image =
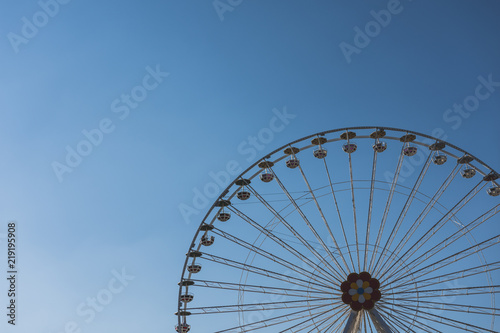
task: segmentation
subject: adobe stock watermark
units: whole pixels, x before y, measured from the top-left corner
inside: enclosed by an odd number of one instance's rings
[[[115,123],[111,118],[105,117],[98,122],[96,127],[90,130],[84,129],[81,132],[83,137],[75,146],[66,145],[66,157],[63,162],[53,161],[51,165],[55,175],[60,183],[63,182],[65,174],[73,173],[71,172],[82,163],[84,158],[88,156],[93,152],[94,148],[99,146],[103,142],[105,135],[112,133],[116,127]],[[156,89],[170,73],[161,71],[160,65],[156,65],[155,69],[149,66],[145,68],[146,72],[140,83],[132,88],[129,93],[124,93],[119,97],[112,101],[110,107],[112,113],[116,115],[121,122],[130,116],[131,111],[138,108],[140,104],[148,97],[148,93]]]
[[[220,20],[220,21],[224,21],[224,16],[226,12],[230,12],[234,11],[235,8],[239,6],[243,3],[243,0],[214,0],[212,4]]]
[[[480,76],[476,77],[479,83],[474,89],[474,93],[464,98],[462,104],[454,103],[452,108],[447,109],[443,114],[443,120],[447,123],[454,123],[450,127],[454,130],[460,129],[463,119],[469,118],[472,113],[478,110],[481,102],[489,99],[496,89],[500,87],[500,81],[493,81],[492,75],[494,74],[490,73],[487,78]]]
[[[343,41],[338,45],[349,65],[352,61],[353,54],[358,54],[370,44],[372,39],[377,37],[382,31],[385,28],[391,23],[393,16],[401,13],[404,8],[400,1],[401,0],[389,0],[385,9],[379,10],[380,11],[371,10],[370,14],[374,19],[367,22],[362,30],[358,25],[353,28],[355,34],[353,38],[353,45]],[[411,2],[413,0],[407,0]]]
[[[37,36],[40,30],[48,24],[50,20],[59,14],[61,6],[67,4],[72,0],[41,0],[37,2],[40,10],[35,12],[30,18],[23,16],[21,19],[22,24],[19,33],[9,32],[6,36],[10,43],[15,53],[19,52],[19,48],[22,44],[26,45],[31,40]]]
[[[98,315],[98,313],[102,313],[106,307],[110,305],[117,295],[123,292],[130,282],[134,280],[135,276],[127,274],[125,268],[123,267],[120,272],[114,269],[111,272],[112,277],[108,282],[105,288],[101,289],[94,295],[88,297],[78,305],[75,312],[80,319],[79,321],[73,320],[67,321],[64,325],[64,329],[56,333],[81,333],[83,324],[89,324],[93,322]]]
[[[193,196],[190,204],[180,203],[178,208],[185,222],[190,223],[193,216],[198,216],[203,210],[209,206],[210,200],[215,198],[228,186],[232,179],[243,171],[243,169],[237,160],[231,160],[226,163],[225,169],[217,172],[209,171],[208,175],[213,181],[207,183],[199,188],[197,187],[193,188]],[[250,163],[255,161],[259,151],[263,151],[274,139],[276,134],[282,132],[291,121],[296,118],[296,115],[289,113],[285,106],[281,111],[275,108],[272,111],[272,115],[267,125],[258,131],[256,135],[250,135],[244,140],[237,145],[237,152],[242,156],[244,156],[246,161]]]
[[[463,123],[463,119],[467,119],[475,112],[479,110],[480,105],[494,94],[500,86],[500,81],[494,81],[492,72],[486,78],[481,75],[477,77],[478,82],[472,94],[465,97],[461,104],[455,102],[452,107],[445,110],[442,117],[445,122],[450,125],[451,129],[455,131],[459,129]],[[419,148],[417,154],[413,157],[409,159],[405,159],[405,162],[402,166],[398,181],[402,183],[416,171],[416,167],[422,166],[426,159],[425,153]],[[439,140],[446,141],[448,136],[443,128],[437,127],[432,130],[431,135]],[[384,174],[385,179],[390,185],[394,177],[394,172],[386,171]],[[435,142],[432,139],[425,138],[422,142],[429,145]]]

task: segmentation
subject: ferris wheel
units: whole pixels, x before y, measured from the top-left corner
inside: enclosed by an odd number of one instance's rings
[[[500,206],[499,174],[472,154],[442,140],[412,131],[385,127],[351,127],[318,133],[294,141],[264,156],[235,179],[213,204],[201,222],[189,247],[179,284],[177,332],[387,332],[500,332],[500,326],[495,320],[500,313],[496,298],[500,288]]]

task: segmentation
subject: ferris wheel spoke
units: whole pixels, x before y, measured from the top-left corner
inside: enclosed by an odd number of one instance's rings
[[[326,283],[328,285],[332,282],[320,275],[315,275],[311,272],[269,252],[264,250],[261,248],[251,244],[237,237],[215,227],[212,231],[214,234],[218,235],[259,255],[269,260],[274,263],[278,264],[304,277],[316,282],[316,284],[323,285]]]
[[[341,214],[338,203],[333,186],[333,185],[326,159],[323,159],[324,164],[326,173],[327,175],[329,185],[334,203],[341,228],[346,246],[348,248],[349,244],[343,222]],[[351,262],[353,271],[355,270],[355,265],[350,251],[347,251]]]
[[[243,292],[250,292],[264,294],[273,294],[291,297],[302,297],[314,299],[319,298],[324,298],[325,294],[338,298],[338,301],[332,303],[341,303],[340,294],[335,292],[326,293],[322,291],[310,290],[306,289],[288,288],[243,284],[218,281],[198,280],[194,279],[190,281],[193,281],[197,287],[203,287],[217,289],[235,290]]]
[[[215,333],[231,332],[237,329],[244,332],[249,332],[254,331],[276,325],[287,323],[304,318],[310,316],[309,311],[312,311],[320,309],[329,305],[323,305],[312,308],[298,311],[289,314],[281,315],[250,323],[234,327],[227,329],[216,331]],[[304,312],[309,312],[305,315]]]
[[[364,328],[364,332],[367,333],[368,333],[368,328],[370,331],[370,333],[373,333],[373,330],[371,321],[369,315],[365,312],[367,311],[363,311],[363,316]]]
[[[337,332],[338,330],[343,324],[347,319],[348,315],[347,313],[351,310],[349,309],[341,308],[340,310],[336,312],[337,319],[331,322],[331,324],[326,328],[324,332],[326,333],[331,332]],[[335,329],[333,326],[336,324]]]
[[[346,311],[343,307],[340,307],[340,309],[329,316],[316,326],[312,328],[307,332],[309,333],[316,332],[320,329],[322,330],[319,332],[328,332],[337,322],[341,320],[342,317],[341,314]],[[324,328],[321,326],[326,325],[324,324],[329,325]]]
[[[334,244],[338,252],[347,271],[349,271],[349,267],[347,263],[335,237],[334,236],[329,224],[317,200],[316,196],[313,191],[300,163],[298,167],[300,171],[304,181],[305,182],[309,192],[315,203],[322,220],[325,225]],[[346,277],[348,274],[332,255],[330,249],[325,249],[330,256],[337,264]],[[304,220],[308,222],[305,216],[303,216]],[[322,240],[321,241],[322,245],[326,246]],[[300,211],[301,215],[304,214]]]
[[[340,280],[338,278],[315,263],[291,246],[282,240],[269,230],[254,221],[249,217],[245,214],[237,209],[233,205],[228,209],[236,214],[252,226],[280,245],[298,258],[306,264],[323,275],[328,278],[329,277],[338,281]],[[323,263],[324,259],[321,260]]]
[[[365,333],[368,333],[368,330],[369,328],[371,333],[372,331],[372,330],[370,322],[368,318],[368,316],[364,310],[362,315],[363,317],[363,328]],[[367,267],[363,268],[366,269],[366,268]]]
[[[417,333],[404,323],[404,317],[393,313],[391,316],[387,315],[382,311],[378,311],[379,316],[386,322],[390,329],[394,332],[400,332],[400,329],[405,332],[412,332]]]
[[[374,274],[376,277],[379,272],[378,266],[381,260],[384,256],[386,252],[391,246],[402,224],[411,205],[414,198],[417,193],[422,182],[427,172],[430,165],[431,161],[432,152],[428,154],[427,159],[410,193],[398,218],[395,223],[393,228],[387,241],[383,248],[381,255],[379,257],[377,262],[373,268]]]
[[[367,326],[369,326],[370,332],[371,333],[378,333],[376,328],[373,323],[369,314],[365,311],[363,311]]]
[[[428,241],[455,215],[482,189],[486,186],[486,182],[480,187],[481,183],[479,183],[468,193],[452,208],[430,228],[427,232],[408,249],[400,258],[399,263],[398,261],[399,266],[403,265],[404,258],[410,258]],[[393,268],[397,264],[395,263],[389,270]],[[400,275],[403,270],[399,270]],[[384,275],[381,275],[381,280]],[[398,268],[395,269],[398,271]]]
[[[400,297],[403,295],[409,295],[402,298],[394,298],[395,300],[404,299],[415,299],[431,297],[444,297],[470,295],[488,294],[491,293],[493,294],[500,293],[500,285],[493,285],[491,286],[478,286],[464,287],[444,288],[428,290],[418,290],[418,292],[411,290],[406,290],[391,292],[389,291],[384,294],[386,296],[391,296],[396,295]],[[381,300],[380,302],[387,303],[388,301]]]
[[[396,332],[399,331],[395,329],[391,321],[387,320],[382,313],[377,310],[378,306],[366,311],[368,313],[371,322],[377,331],[377,332],[382,333],[389,333]]]
[[[392,316],[397,318],[401,321],[411,326],[414,326],[416,322],[419,325],[418,328],[426,332],[433,333],[435,332],[442,333],[442,332],[433,327],[428,325],[423,322],[416,319],[414,313],[405,311],[397,310],[394,308],[388,308],[384,306],[381,306],[379,311],[385,314],[385,316]],[[411,319],[409,318],[414,317]]]
[[[339,319],[341,319],[332,331],[333,332],[337,333],[338,331],[339,333],[342,328],[343,326],[344,328],[348,319],[348,316],[343,316]],[[349,313],[350,309],[345,311],[346,314]],[[344,332],[344,330],[341,331]]]
[[[332,265],[321,255],[314,248],[302,235],[298,232],[268,203],[254,190],[253,193],[274,215],[317,259],[330,269],[330,271],[334,275],[330,275],[335,278],[339,283],[342,282],[342,278]],[[295,201],[290,194],[279,180],[275,173],[274,175],[275,179],[288,197],[290,201],[294,206],[296,210],[300,213],[306,222],[309,227],[314,233],[316,238],[320,241],[322,246],[327,252],[331,258],[334,258],[330,250],[322,240],[304,215]],[[340,266],[337,260],[334,260],[338,268]],[[251,187],[249,186],[250,190],[252,191]]]
[[[386,204],[380,226],[377,236],[369,267],[369,271],[371,271],[375,261],[376,257],[376,249],[379,247],[382,237],[388,215],[392,200],[396,187],[399,176],[403,162],[404,153],[404,146],[403,144],[399,157],[398,162],[394,176],[392,181],[391,186]]]
[[[456,241],[461,238],[468,235],[468,233],[485,222],[489,219],[497,214],[500,210],[500,204],[499,204],[482,215],[457,231],[427,251],[416,258],[411,262],[407,264],[409,270],[411,270],[427,261],[428,260],[433,258],[440,252],[448,247]]]
[[[373,201],[375,185],[375,180],[377,161],[378,152],[374,149],[371,178],[370,187],[369,205],[368,210],[367,225],[366,232],[365,245],[364,258],[363,271],[366,271],[367,267],[368,253],[368,249],[370,234],[371,222],[373,205]],[[366,325],[365,327],[365,333],[366,331]]]
[[[357,260],[358,268],[358,272],[361,271],[360,256],[358,233],[357,216],[356,209],[354,189],[353,173],[352,164],[352,158],[350,150],[348,153],[349,170],[350,186],[351,194],[351,198],[353,210],[353,218],[354,228],[356,247]],[[347,144],[349,145],[350,141],[349,134],[350,133],[346,132]]]
[[[341,326],[343,319],[344,321],[347,316],[347,312],[350,310],[343,307],[336,312],[331,316],[332,321],[329,321],[328,324],[329,324],[324,330],[320,331],[325,333],[332,332],[338,332],[336,331],[338,330],[334,329],[335,324],[338,328],[340,324]],[[309,332],[318,332],[313,329]]]
[[[412,271],[409,273],[402,273],[407,275],[394,278],[387,283],[387,285],[393,284],[397,278],[400,280],[407,278],[411,275],[416,279],[421,277],[432,272],[436,271],[449,265],[460,261],[470,256],[488,248],[495,245],[500,243],[500,235],[496,235],[496,236],[465,249],[447,257],[426,266],[422,268]],[[417,276],[413,276],[417,273],[421,274]]]
[[[287,282],[288,283],[302,287],[309,288],[314,290],[326,292],[327,290],[331,290],[331,285],[319,284],[298,278],[285,274],[243,263],[203,252],[201,259],[207,260],[213,262],[232,267],[237,269],[264,276],[274,279]]]
[[[320,325],[315,323],[315,320],[321,320],[321,323],[329,318],[329,316],[328,315],[326,319],[318,319],[321,317],[328,314],[332,311],[332,309],[328,309],[325,311],[321,311],[317,314],[311,315],[309,316],[304,320],[292,326],[280,331],[279,333],[290,332],[298,332],[297,330],[303,331],[303,330],[308,328],[312,326],[318,326]]]
[[[310,303],[320,304],[318,303],[325,303],[332,304],[333,298],[319,298],[315,299],[295,300],[288,301],[268,302],[245,304],[221,305],[187,308],[187,311],[191,312],[191,315],[208,314],[229,313],[243,311],[247,312],[250,311],[271,311],[287,309],[302,308],[309,308],[315,306]]]
[[[387,321],[389,326],[390,325],[394,327],[394,328],[398,328],[405,332],[410,332],[417,333],[407,324],[411,324],[406,321],[405,322],[405,317],[393,314],[391,317],[385,316],[381,313],[381,316]],[[423,331],[433,333],[421,327],[418,327]]]
[[[498,308],[487,307],[471,305],[441,302],[435,302],[422,300],[418,300],[418,302],[411,300],[406,300],[400,299],[397,304],[403,304],[409,308],[420,309],[418,308],[432,309],[450,311],[454,312],[478,314],[492,316],[500,316],[500,309]]]
[[[254,193],[258,198],[287,228],[292,234],[304,244],[313,255],[333,272],[338,282],[342,282],[342,275],[339,275],[338,271],[315,250],[308,241],[303,238],[288,222],[256,192]],[[343,271],[343,269],[328,247],[310,222],[302,211],[297,203],[283,184],[272,168],[268,168],[273,174],[276,181],[286,196],[287,196],[291,203],[302,218],[330,258],[331,258],[339,270]],[[314,200],[316,200],[314,196]]]
[[[444,317],[440,315],[425,311],[419,309],[418,311],[414,312],[414,315],[428,320],[464,331],[471,332],[486,332],[497,333],[497,332],[489,329],[472,324],[457,320],[449,318]],[[401,307],[411,311],[412,309],[408,307],[403,305],[398,305]]]
[[[488,273],[500,269],[500,261],[498,261],[493,263],[480,265],[475,267],[444,274],[420,280],[414,280],[398,285],[394,285],[393,289],[401,288],[411,286],[410,290],[415,290],[419,288],[424,288],[428,286],[435,286],[435,285],[466,278],[472,276],[477,275],[483,273]]]
[[[438,201],[439,199],[449,186],[456,175],[460,170],[457,164],[447,177],[440,187],[426,205],[422,211],[412,224],[407,233],[403,237],[398,244],[393,252],[394,254],[388,261],[384,262],[380,270],[382,275],[386,273],[387,269],[384,270],[385,267],[391,267],[390,265],[397,259],[399,254],[403,249],[408,242],[421,224],[422,222]]]

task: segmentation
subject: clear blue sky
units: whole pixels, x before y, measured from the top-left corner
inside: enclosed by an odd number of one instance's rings
[[[14,330],[3,318],[0,327],[8,332],[61,333],[73,325],[84,332],[171,332],[176,319],[177,284],[188,245],[208,205],[186,218],[181,213],[182,204],[193,206],[194,191],[211,181],[210,173],[225,170],[229,161],[233,169],[245,168],[256,161],[249,138],[274,125],[273,137],[259,145],[258,157],[288,142],[318,131],[350,126],[380,125],[404,128],[429,134],[440,127],[447,140],[471,152],[495,169],[500,170],[500,38],[500,4],[493,0],[400,1],[399,5],[393,1],[241,1],[235,6],[217,11],[212,1],[42,1],[0,2],[0,117],[0,233],[5,234],[8,220],[18,222],[19,288],[18,326]],[[377,30],[368,30],[372,37],[357,36],[359,30],[376,29],[373,12],[389,9],[393,12]],[[84,303],[97,295],[113,299],[98,312]],[[111,280],[124,269],[130,278],[117,293],[119,282],[110,287]],[[284,109],[290,117],[270,124],[277,112],[283,115]],[[0,301],[4,309],[6,284],[1,284]],[[465,102],[470,110],[453,108]]]

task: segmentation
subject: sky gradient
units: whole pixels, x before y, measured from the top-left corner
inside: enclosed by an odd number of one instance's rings
[[[5,1],[0,4],[0,57],[0,150],[2,154],[0,165],[0,233],[5,236],[8,221],[18,221],[19,290],[17,328],[1,320],[2,331],[54,333],[71,332],[173,332],[179,279],[185,256],[197,227],[217,193],[195,203],[196,197],[223,170],[234,176],[277,147],[310,134],[340,127],[371,125],[390,126],[438,136],[470,152],[495,169],[500,170],[500,38],[500,3],[490,0],[478,2],[461,0],[429,1],[280,1],[93,1],[44,0],[15,2]],[[96,309],[89,305],[96,296],[108,303]],[[2,305],[7,301],[5,280],[0,291]],[[0,267],[6,271],[4,250]]]

